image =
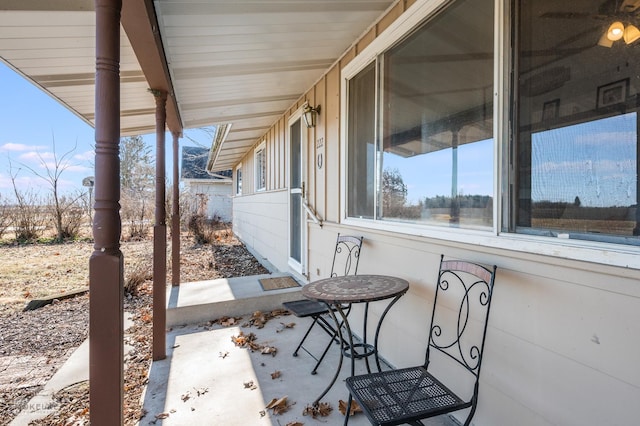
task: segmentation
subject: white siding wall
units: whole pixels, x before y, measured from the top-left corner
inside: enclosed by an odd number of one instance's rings
[[[474,419],[475,425],[627,425],[636,423],[635,405],[640,401],[640,369],[638,362],[640,351],[640,271],[631,269],[610,268],[544,257],[443,242],[390,233],[326,225],[323,229],[312,225],[310,232],[312,246],[310,258],[311,281],[320,268],[320,276],[327,276],[331,261],[330,254],[337,232],[366,236],[358,273],[382,273],[400,276],[411,281],[410,291],[392,309],[386,319],[381,336],[382,355],[397,367],[419,363],[423,360],[430,310],[440,254],[498,266],[485,359],[482,372],[479,408]],[[379,304],[373,307],[373,322],[383,309]]]
[[[422,362],[440,254],[498,266],[498,271],[481,377],[479,405],[473,424],[478,426],[615,425],[638,424],[636,410],[640,397],[640,258],[635,263],[632,256],[627,268],[604,265],[609,252],[593,250],[590,261],[568,260],[555,256],[551,249],[544,255],[530,253],[526,250],[509,250],[509,243],[496,247],[426,237],[341,224],[340,201],[340,116],[340,70],[397,19],[412,14],[406,10],[416,1],[400,1],[357,42],[266,134],[269,179],[266,193],[252,195],[252,150],[243,160],[243,196],[234,198],[234,231],[250,246],[281,270],[287,271],[288,225],[286,163],[286,125],[288,117],[306,100],[323,108],[317,127],[309,130],[309,202],[325,221],[323,228],[310,223],[308,238],[309,280],[328,277],[337,232],[365,236],[359,273],[380,273],[396,275],[408,279],[412,287],[387,316],[381,335],[381,354],[398,367]],[[313,164],[317,154],[323,154],[323,168]],[[383,308],[380,303],[372,307],[373,316],[379,315]],[[448,381],[457,379],[449,373]],[[486,240],[495,242],[496,235]]]
[[[288,270],[288,203],[287,198],[288,192],[283,190],[236,197],[233,202],[233,229],[235,234],[250,248],[261,254],[261,256],[280,270],[284,271]]]
[[[231,182],[215,182],[217,183],[192,181],[188,183],[188,191],[192,194],[206,194],[208,198],[207,205],[207,216],[211,218],[217,215],[224,221],[228,222],[232,220],[232,186]]]

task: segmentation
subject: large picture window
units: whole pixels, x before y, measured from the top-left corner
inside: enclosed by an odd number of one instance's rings
[[[424,24],[411,35],[382,54],[348,81],[347,166],[347,215],[351,217],[400,222],[486,229],[492,229],[494,188],[493,97],[494,59],[493,36],[493,0],[463,0],[455,3]]]
[[[640,214],[638,210],[638,165],[640,161],[638,146],[638,91],[640,87],[640,58],[638,54],[639,41],[625,32],[617,40],[607,33],[610,25],[617,21],[629,26],[637,12],[625,10],[621,2],[589,2],[573,0],[560,2],[542,2],[535,0],[522,0],[514,4],[517,40],[517,49],[514,66],[517,71],[517,85],[513,89],[516,112],[514,123],[515,144],[512,157],[517,173],[512,198],[515,205],[514,215],[507,220],[509,231],[563,238],[618,242],[638,245]]]

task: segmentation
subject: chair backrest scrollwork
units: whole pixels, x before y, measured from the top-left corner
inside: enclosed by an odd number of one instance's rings
[[[346,235],[342,235],[338,234],[334,253],[331,271],[331,277],[352,275],[356,276],[360,257],[360,253],[363,241],[363,237],[359,237]]]
[[[491,269],[474,263],[458,260],[445,260],[442,255],[434,300],[427,350],[424,367],[428,367],[431,350],[437,350],[454,360],[470,373],[475,376],[476,386],[479,378],[490,308],[496,269],[496,265]]]

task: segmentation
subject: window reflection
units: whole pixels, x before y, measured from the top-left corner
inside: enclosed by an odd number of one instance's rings
[[[639,234],[640,213],[636,207],[638,199],[638,90],[640,86],[640,63],[637,53],[638,41],[630,38],[607,42],[607,30],[614,21],[634,19],[636,12],[623,9],[620,2],[588,2],[575,0],[562,2],[523,0],[514,3],[518,12],[518,45],[516,67],[518,74],[515,103],[517,113],[516,146],[513,159],[517,172],[515,221],[512,230],[536,234],[639,244],[638,238],[618,240],[614,237],[633,237]]]
[[[485,0],[468,0],[457,2],[402,43],[388,51],[384,56],[384,74],[382,94],[383,118],[381,174],[382,178],[381,195],[383,201],[378,217],[388,220],[408,220],[469,227],[492,227],[493,179],[493,23],[492,2]]]
[[[493,185],[494,180],[493,145],[493,0],[459,0],[443,10],[408,37],[382,54],[348,82],[347,167],[348,217],[490,229],[492,225]]]

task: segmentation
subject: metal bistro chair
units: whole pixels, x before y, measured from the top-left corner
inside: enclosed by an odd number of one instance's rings
[[[317,361],[317,362],[311,374],[316,374],[317,370],[327,353],[332,343],[335,342],[339,343],[337,330],[329,321],[325,316],[329,311],[326,305],[323,303],[306,299],[287,302],[283,302],[284,307],[293,313],[296,317],[312,317],[313,321],[307,330],[299,344],[293,353],[293,356],[297,356],[301,348]],[[330,276],[333,277],[340,275],[356,275],[358,267],[363,239],[362,237],[343,235],[338,234],[333,257],[331,272]],[[324,351],[318,359],[306,348],[303,345],[309,334],[316,324],[322,328],[331,338]],[[348,311],[349,307],[343,307]]]
[[[401,424],[424,425],[420,420],[459,410],[471,408],[464,425],[469,425],[476,409],[478,397],[479,378],[496,268],[488,269],[481,265],[459,260],[445,260],[441,257],[430,327],[430,331],[424,365],[351,377],[345,380],[350,393],[347,414],[354,398],[373,425],[397,425]],[[468,399],[462,399],[429,372],[430,355],[441,353],[437,363],[445,361],[460,371],[455,380],[461,379],[464,373],[469,379]],[[349,416],[346,416],[344,424],[348,423]]]

